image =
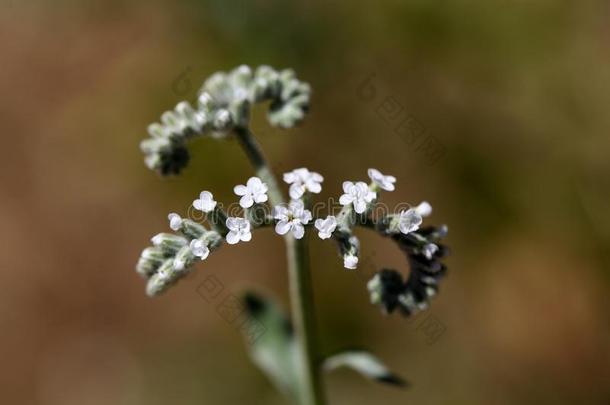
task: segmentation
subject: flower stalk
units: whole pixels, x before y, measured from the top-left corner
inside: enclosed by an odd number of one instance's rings
[[[297,348],[300,361],[296,362],[302,368],[295,373],[300,377],[299,391],[299,398],[301,405],[325,405],[325,399],[321,376],[321,369],[316,340],[316,327],[311,275],[309,264],[309,255],[307,238],[308,229],[304,237],[298,240],[289,233],[284,236],[287,249],[289,285],[292,319],[296,335]],[[269,199],[273,205],[286,204],[277,180],[266,159],[259,144],[250,130],[244,127],[235,127],[236,137],[249,160],[253,166],[257,175],[268,187]]]

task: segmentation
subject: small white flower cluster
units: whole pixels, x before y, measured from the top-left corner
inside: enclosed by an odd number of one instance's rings
[[[351,212],[365,217],[377,199],[379,190],[390,191],[395,190],[396,177],[389,175],[385,175],[376,169],[371,168],[367,171],[372,183],[368,184],[362,181],[353,182],[345,181],[342,186],[343,192],[339,199],[339,203],[344,207],[338,218],[331,215],[324,219],[316,219],[315,226],[321,239],[327,239],[334,236],[344,259],[344,268],[355,269],[358,263],[359,241],[351,231],[357,218]],[[422,202],[419,206],[401,212],[398,217],[396,228],[403,234],[408,234],[419,229],[423,218],[431,213],[431,206],[426,202]],[[426,255],[433,255],[435,246],[430,246],[424,251]],[[291,179],[297,178],[296,174],[292,174]]]
[[[250,177],[245,184],[236,185],[233,189],[244,212],[243,217],[227,217],[210,191],[202,191],[192,204],[195,209],[205,213],[213,230],[208,230],[202,225],[173,213],[168,214],[169,227],[180,235],[162,233],[152,239],[153,246],[144,250],[136,269],[139,273],[149,278],[147,290],[151,296],[158,294],[188,271],[196,260],[206,260],[212,250],[220,246],[223,240],[230,245],[251,241],[253,228],[257,226],[249,215],[268,201],[268,186],[258,177]],[[335,238],[347,269],[356,269],[359,259],[359,241],[352,231],[355,214],[365,216],[376,202],[378,190],[394,191],[395,177],[384,175],[376,169],[369,169],[370,186],[363,182],[343,182],[343,193],[338,201],[344,206],[339,216],[329,215],[325,218],[317,218],[313,223],[321,240]],[[304,237],[306,228],[313,220],[312,212],[305,207],[306,195],[321,193],[324,177],[303,167],[284,174],[283,179],[289,185],[290,203],[273,206],[272,217],[265,217],[265,224],[274,223],[275,232],[280,235],[291,234],[296,240]],[[412,233],[418,230],[423,218],[431,213],[431,206],[426,201],[391,218],[390,232]],[[430,259],[438,249],[432,242],[421,247],[421,253]]]
[[[278,71],[268,66],[260,66],[254,71],[246,65],[242,65],[227,73],[218,71],[207,79],[199,91],[196,107],[185,101],[178,103],[174,110],[162,114],[160,123],[151,124],[148,128],[149,138],[141,142],[141,149],[144,154],[147,167],[164,175],[178,174],[188,163],[190,157],[185,142],[195,136],[200,136],[208,133],[214,137],[225,137],[237,126],[247,127],[252,104],[271,100],[268,118],[272,125],[286,128],[294,126],[303,119],[308,109],[311,91],[309,85],[297,79],[293,71],[289,69]]]

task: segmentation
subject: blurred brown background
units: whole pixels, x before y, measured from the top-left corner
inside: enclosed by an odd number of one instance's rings
[[[339,195],[341,180],[366,178],[366,168],[375,167],[399,177],[398,190],[384,196],[386,203],[430,201],[436,210],[429,222],[450,225],[450,272],[429,312],[445,331],[431,341],[416,321],[382,316],[368,301],[362,276],[343,269],[332,245],[316,240],[312,243],[316,301],[322,346],[329,352],[345,347],[368,346],[414,384],[405,392],[371,383],[348,371],[333,372],[326,380],[331,404],[527,404],[610,403],[609,241],[610,131],[610,7],[606,1],[472,1],[284,2],[279,0],[158,2],[84,1],[2,1],[0,5],[0,100],[2,166],[1,187],[0,402],[7,404],[286,404],[248,359],[239,333],[195,292],[204,277],[214,274],[230,292],[258,284],[287,304],[283,242],[270,232],[256,233],[253,242],[221,250],[163,297],[148,299],[133,266],[150,236],[167,228],[166,214],[171,211],[183,213],[201,188],[212,190],[219,201],[233,202],[232,187],[253,173],[233,141],[200,140],[192,144],[193,160],[183,176],[163,181],[145,168],[137,143],[146,136],[145,127],[182,99],[194,100],[197,87],[208,74],[242,64],[291,67],[314,88],[313,109],[302,126],[289,132],[270,128],[259,109],[252,124],[278,173],[304,165],[326,176],[321,199]],[[428,149],[413,147],[378,111],[379,104],[390,97],[444,153],[432,160]],[[366,272],[391,264],[406,272],[398,251],[387,241],[361,233]],[[364,79],[373,77],[375,100],[364,99],[357,89]]]

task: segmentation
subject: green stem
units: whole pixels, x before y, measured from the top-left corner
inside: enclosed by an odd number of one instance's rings
[[[321,369],[316,345],[315,314],[311,277],[309,266],[309,259],[307,237],[308,232],[300,241],[288,234],[285,238],[288,254],[288,265],[292,318],[294,324],[300,360],[297,365],[302,368],[296,371],[300,378],[300,395],[299,402],[303,405],[325,405],[325,400],[321,376]],[[285,201],[275,176],[265,158],[260,146],[249,129],[238,127],[235,131],[236,136],[248,158],[254,166],[257,176],[267,184],[270,202],[274,205],[285,203]]]

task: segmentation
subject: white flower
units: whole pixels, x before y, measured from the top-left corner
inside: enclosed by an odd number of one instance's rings
[[[190,243],[190,248],[193,253],[193,255],[198,257],[202,260],[205,260],[208,256],[210,252],[210,251],[207,245],[202,240],[198,239],[193,239]]]
[[[359,260],[357,256],[350,254],[346,254],[344,257],[344,267],[348,269],[356,269]]]
[[[177,231],[181,229],[182,222],[182,218],[176,213],[171,213],[168,215],[169,225],[171,230]]]
[[[356,213],[361,214],[365,212],[367,204],[376,198],[376,193],[370,190],[366,183],[362,182],[353,183],[346,180],[343,184],[343,190],[345,194],[341,196],[339,201],[341,205],[345,206],[351,204],[353,204]]]
[[[437,245],[432,243],[429,243],[423,246],[422,252],[427,259],[432,259],[432,257],[438,250],[439,249]]]
[[[432,212],[432,207],[428,202],[424,201],[418,205],[415,209],[420,216],[425,217],[429,216]]]
[[[234,193],[239,196],[241,196],[239,203],[241,207],[245,208],[249,208],[255,203],[261,203],[266,202],[268,198],[266,193],[267,193],[268,188],[266,184],[262,182],[260,178],[256,177],[252,177],[248,179],[248,180],[246,185],[238,185],[234,187]]]
[[[275,231],[282,236],[292,230],[293,236],[297,239],[301,239],[304,235],[304,229],[303,225],[305,225],[312,219],[312,215],[310,211],[305,209],[302,200],[292,200],[288,207],[282,206],[278,206],[274,207],[274,218],[278,221],[275,227]]]
[[[299,168],[284,174],[283,176],[283,180],[290,185],[289,194],[292,199],[300,199],[306,191],[318,194],[322,190],[321,183],[324,181],[323,176],[316,172],[312,172],[305,168]]]
[[[423,220],[421,215],[420,215],[415,208],[411,208],[406,211],[401,211],[399,221],[399,228],[402,233],[405,234],[418,230]]]
[[[238,217],[229,217],[226,221],[226,225],[229,230],[226,236],[227,243],[231,244],[235,244],[241,241],[247,242],[252,239],[250,222],[247,219]]]
[[[383,175],[379,170],[372,168],[368,168],[368,174],[372,181],[378,186],[382,189],[388,191],[393,191],[395,188],[394,184],[396,181],[396,177],[389,175]]]
[[[335,230],[337,226],[337,221],[335,217],[330,215],[325,219],[317,219],[315,222],[315,227],[319,230],[318,235],[321,239],[325,239],[330,238],[332,234]]]
[[[208,191],[201,191],[199,199],[193,200],[193,207],[198,210],[202,211],[206,213],[213,211],[217,203],[213,198],[213,194]]]

